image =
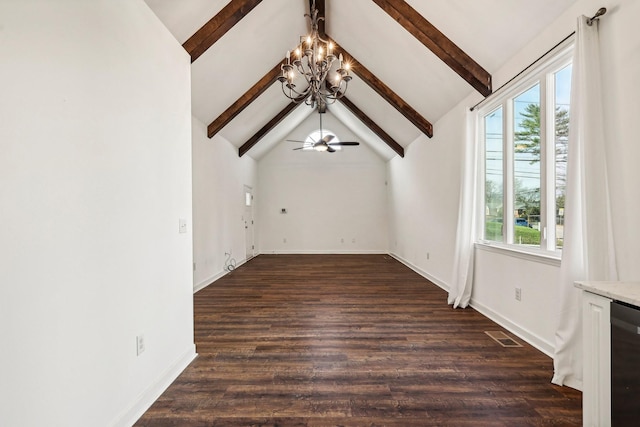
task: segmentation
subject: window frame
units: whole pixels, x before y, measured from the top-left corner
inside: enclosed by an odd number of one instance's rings
[[[475,116],[479,154],[478,171],[478,197],[477,224],[478,235],[476,241],[477,246],[493,247],[546,260],[550,258],[559,260],[562,255],[562,248],[556,247],[555,209],[556,205],[556,169],[555,114],[556,98],[555,75],[572,63],[575,44],[572,36],[500,89],[500,93],[489,98],[475,109]],[[539,83],[540,86],[540,246],[532,246],[514,243],[515,224],[513,220],[514,198],[514,99]],[[485,238],[486,230],[486,170],[487,162],[485,134],[485,117],[502,108],[502,241],[489,240]],[[546,126],[551,118],[553,126]],[[550,112],[549,106],[553,106]]]

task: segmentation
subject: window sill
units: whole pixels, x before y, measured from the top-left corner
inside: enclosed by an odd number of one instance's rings
[[[495,242],[483,241],[475,242],[475,247],[480,250],[495,253],[525,260],[549,265],[559,267],[561,264],[561,252],[546,252],[532,248],[520,248],[513,245],[507,245]]]

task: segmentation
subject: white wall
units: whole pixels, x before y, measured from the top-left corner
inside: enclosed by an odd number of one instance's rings
[[[238,149],[219,135],[211,139],[207,137],[206,125],[193,117],[193,196],[194,238],[194,262],[196,266],[194,273],[194,289],[199,290],[223,275],[226,258],[225,253],[230,253],[238,264],[244,261],[246,253],[244,219],[245,212],[244,185],[251,186],[256,197],[258,193],[256,177],[257,173],[257,164],[249,155],[238,158]],[[260,221],[256,221],[256,229]],[[254,210],[254,217],[258,214]]]
[[[388,218],[387,214],[386,163],[362,141],[358,147],[344,147],[341,151],[334,153],[294,150],[299,144],[284,141],[273,149],[258,162],[258,178],[260,190],[257,201],[260,224],[259,240],[261,253],[388,253]],[[323,119],[323,128],[335,132],[342,141],[357,140],[354,135],[328,112]],[[287,139],[304,140],[308,134],[319,128],[318,114],[312,114],[295,129]],[[287,210],[286,214],[280,214],[282,208]]]
[[[577,17],[582,14],[590,16],[603,5],[610,9],[600,22],[601,41],[603,57],[603,91],[605,95],[605,127],[609,149],[607,153],[610,167],[615,239],[621,280],[640,280],[640,228],[636,226],[636,212],[640,212],[640,199],[637,195],[640,184],[640,170],[637,166],[640,150],[634,123],[640,115],[638,100],[640,88],[637,78],[640,73],[640,37],[634,21],[640,14],[640,2],[633,0],[620,0],[603,3],[598,0],[583,0],[578,2],[499,70],[492,70],[494,88],[498,87],[574,30]],[[466,109],[459,106],[435,124],[435,137],[430,141],[419,139],[410,146],[405,159],[394,158],[390,165],[392,223],[391,252],[446,288],[451,279],[459,190],[461,148]],[[548,353],[553,349],[555,327],[557,320],[556,305],[558,266],[522,260],[494,252],[476,251],[475,285],[471,304]],[[460,106],[469,107],[482,98],[477,94],[471,94]],[[523,289],[521,302],[515,302],[514,291],[516,282]],[[431,259],[425,258],[428,251]]]
[[[451,278],[457,223],[460,179],[461,143],[464,133],[465,104],[460,104],[434,124],[434,136],[430,139],[425,136],[420,137],[407,148],[404,158],[396,157],[389,162],[390,178],[390,228],[391,232],[390,243],[391,253],[441,286],[447,288]]]
[[[0,115],[2,122],[0,129],[0,292],[0,426],[103,426],[130,424],[194,356],[192,294],[190,58],[141,0],[45,1],[0,1]],[[136,357],[136,335],[145,334],[146,352]],[[178,234],[179,218],[188,219],[188,233]]]
[[[603,67],[605,127],[613,213],[613,225],[619,276],[621,280],[640,281],[640,229],[637,225],[637,215],[640,210],[640,169],[637,164],[640,157],[640,147],[638,135],[638,119],[640,115],[640,83],[638,79],[640,75],[640,33],[638,29],[638,17],[640,17],[640,3],[636,0],[611,2],[610,13],[601,19],[601,34]]]
[[[557,326],[558,299],[556,297],[559,278],[559,263],[553,260],[533,261],[528,257],[523,257],[516,253],[502,253],[494,248],[481,247],[476,249],[475,270],[475,283],[473,288],[471,305],[476,309],[544,352],[549,356],[553,356],[553,339]],[[521,301],[515,300],[515,288],[521,289]]]

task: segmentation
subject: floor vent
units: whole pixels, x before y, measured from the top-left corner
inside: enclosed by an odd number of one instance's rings
[[[522,345],[501,331],[484,331],[487,335],[504,347],[522,347]]]

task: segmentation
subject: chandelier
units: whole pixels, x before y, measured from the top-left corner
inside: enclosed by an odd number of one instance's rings
[[[307,36],[301,36],[299,44],[293,53],[287,50],[285,63],[281,66],[282,74],[278,79],[282,85],[282,90],[285,96],[297,103],[303,102],[313,108],[317,105],[323,106],[333,103],[345,94],[349,82],[352,78],[349,74],[349,64],[344,60],[341,53],[336,59],[333,43],[321,38],[318,31],[318,23],[325,17],[318,17],[318,11],[313,0],[309,13],[304,16],[309,18],[311,26],[311,34]],[[294,81],[302,80],[302,76],[306,82],[306,89],[298,90]],[[338,63],[337,69],[331,69],[337,58]]]

